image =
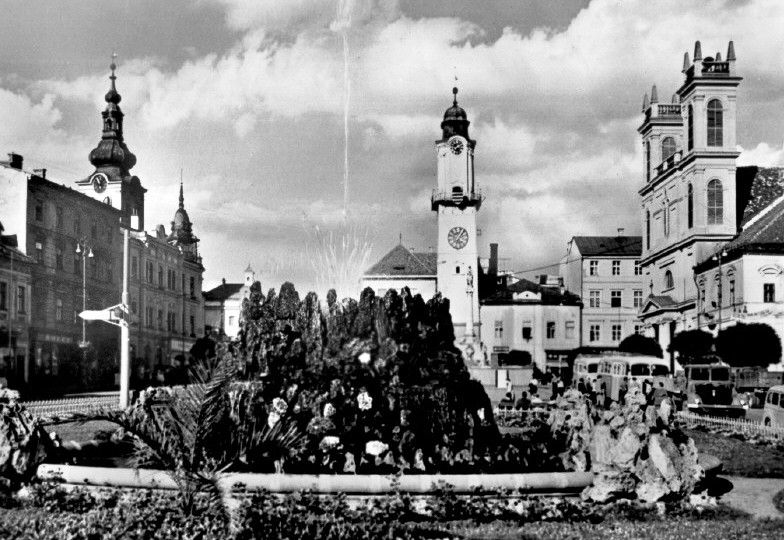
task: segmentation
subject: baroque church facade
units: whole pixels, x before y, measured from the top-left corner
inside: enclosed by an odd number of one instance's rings
[[[781,169],[737,166],[738,151],[736,138],[737,90],[742,80],[735,70],[736,55],[733,42],[729,42],[726,55],[703,56],[699,40],[692,58],[685,52],[682,72],[684,80],[669,103],[661,102],[655,85],[643,101],[644,120],[638,130],[642,139],[644,162],[644,182],[640,191],[643,242],[640,264],[644,275],[643,286],[648,290],[639,316],[646,333],[657,340],[665,352],[677,332],[697,328],[714,332],[739,321],[771,323],[781,338],[784,334],[784,284],[780,283],[784,270],[782,243],[784,239],[784,180]]]

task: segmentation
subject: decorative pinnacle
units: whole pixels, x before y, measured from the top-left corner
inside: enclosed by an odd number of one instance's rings
[[[644,95],[644,97],[642,107],[642,112],[645,113],[649,107],[650,106],[647,91]]]
[[[458,89],[457,87],[453,87],[452,91],[453,95],[453,106],[457,106],[457,97]]]
[[[115,83],[117,77],[115,72],[117,68],[116,62],[117,54],[116,52],[112,52],[112,61],[110,64],[111,75],[110,76],[111,84],[109,92],[105,95],[105,99],[108,103],[112,103],[117,104],[121,101],[121,97],[117,91]]]
[[[671,103],[674,104],[679,104],[680,102],[677,92],[672,95],[672,98]]]
[[[689,56],[688,52],[684,52],[683,68],[682,71],[685,72],[689,67],[690,63]]]
[[[733,41],[729,41],[727,56],[727,61],[735,61],[736,59],[735,51],[734,47],[734,43]]]
[[[717,52],[715,56],[715,60],[716,62],[720,62],[722,61],[721,54],[720,52]]]
[[[658,97],[657,88],[655,84],[652,86],[651,95],[651,104],[658,103]]]
[[[698,39],[695,43],[694,60],[695,62],[703,60],[702,59],[701,44],[699,40]]]

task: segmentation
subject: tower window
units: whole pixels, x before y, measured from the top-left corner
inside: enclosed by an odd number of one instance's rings
[[[611,290],[611,296],[610,294],[611,303],[610,307],[615,308],[620,308],[622,304],[622,290]]]
[[[621,261],[619,260],[613,260],[612,263],[612,275],[620,275],[621,273]]]
[[[687,146],[688,150],[692,150],[694,145],[693,136],[693,109],[691,103],[687,110]]]
[[[775,283],[764,283],[763,286],[763,302],[767,303],[771,303],[775,302]]]
[[[461,273],[461,269],[460,266],[456,266],[455,272],[456,274],[460,274]]]
[[[723,146],[723,109],[721,103],[718,99],[713,99],[708,103],[707,112],[707,146]]]
[[[458,203],[462,201],[463,197],[463,191],[462,187],[456,186],[452,188],[452,194],[451,194],[453,202]]]
[[[665,202],[665,206],[662,211],[663,219],[662,217],[663,230],[664,237],[668,237],[670,232],[669,223],[669,210]]]
[[[672,272],[668,269],[665,273],[664,278],[664,288],[665,290],[672,289],[674,286],[674,280]]]
[[[646,211],[646,245],[647,249],[650,249],[651,245],[651,228],[650,211]]]
[[[598,275],[598,261],[596,260],[592,260],[590,261],[589,262],[589,275],[594,276]]]
[[[661,147],[662,157],[662,161],[666,160],[676,153],[676,145],[674,137],[666,137],[662,140]]]
[[[690,230],[693,226],[693,187],[690,183],[688,186],[687,203],[687,211],[688,227]]]
[[[721,224],[723,223],[723,194],[721,181],[717,179],[713,179],[708,183],[707,192],[707,221],[708,225]]]
[[[646,140],[645,149],[645,157],[646,177],[646,181],[650,183],[651,177],[651,151],[650,142]]]

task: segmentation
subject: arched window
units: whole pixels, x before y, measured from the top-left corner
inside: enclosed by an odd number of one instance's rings
[[[667,270],[665,273],[664,278],[664,289],[666,290],[670,289],[674,287],[674,279],[671,271]]]
[[[651,152],[650,141],[646,141],[645,148],[645,157],[646,177],[646,181],[650,183],[651,177]]]
[[[708,183],[707,192],[707,221],[708,225],[721,224],[723,223],[723,194],[721,181],[717,179],[713,179]]]
[[[674,137],[665,137],[662,141],[661,145],[662,161],[666,160],[673,155],[676,151],[676,143]]]
[[[688,186],[687,204],[688,222],[688,227],[689,229],[693,227],[693,187],[690,183]]]
[[[651,228],[650,211],[646,211],[646,248],[650,250],[651,244],[650,240],[651,238]]]
[[[662,209],[662,213],[663,233],[665,237],[668,237],[670,232],[670,215],[669,208],[666,202],[664,208]]]
[[[707,146],[723,146],[723,109],[720,100],[716,99],[712,99],[708,104],[707,109]]]
[[[690,103],[687,110],[687,149],[692,150],[694,146],[693,135],[693,109]]]

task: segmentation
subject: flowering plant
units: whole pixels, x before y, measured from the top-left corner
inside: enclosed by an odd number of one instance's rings
[[[372,407],[373,400],[368,393],[363,391],[357,396],[357,400],[358,406],[360,410],[370,410]]]
[[[281,398],[277,397],[272,400],[272,409],[281,416],[285,414],[288,408],[286,401]]]
[[[365,448],[365,452],[370,455],[379,456],[385,452],[389,449],[389,445],[377,440],[372,441],[367,441]]]
[[[270,412],[267,418],[267,423],[269,427],[269,428],[273,428],[280,420],[281,418],[280,414],[273,410],[274,411]]]
[[[336,436],[328,436],[323,437],[319,445],[320,449],[325,449],[332,448],[340,444],[340,438]]]

